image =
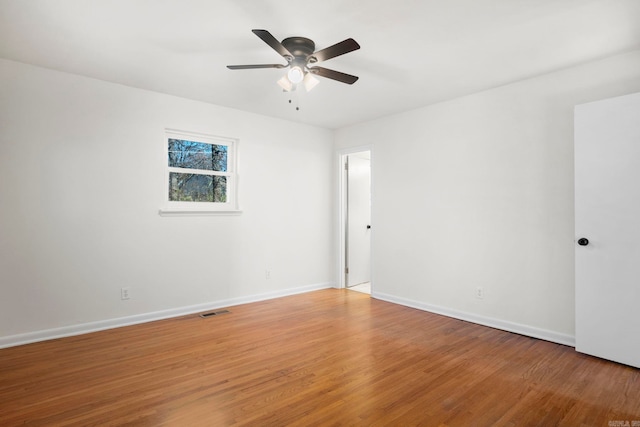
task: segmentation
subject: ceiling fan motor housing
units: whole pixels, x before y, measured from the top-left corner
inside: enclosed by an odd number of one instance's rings
[[[282,41],[282,45],[295,57],[291,59],[302,59],[306,63],[309,56],[313,54],[315,50],[315,43],[311,40],[307,38],[303,37],[290,37],[286,38]]]

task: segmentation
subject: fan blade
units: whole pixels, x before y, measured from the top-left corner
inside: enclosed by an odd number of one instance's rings
[[[359,78],[359,77],[340,72],[334,70],[328,69],[321,67],[310,67],[309,70],[311,73],[327,78],[342,82],[342,83],[351,84],[355,83]]]
[[[255,34],[278,53],[290,62],[293,58],[293,56],[268,30],[255,29],[251,31]]]
[[[326,48],[312,54],[312,57],[314,57],[319,61],[325,61],[332,58],[360,49],[360,46],[354,39],[350,38],[331,46]]]
[[[275,64],[256,64],[252,65],[229,65],[226,67],[232,70],[251,69],[273,68],[282,69],[280,68],[285,68],[289,65]]]

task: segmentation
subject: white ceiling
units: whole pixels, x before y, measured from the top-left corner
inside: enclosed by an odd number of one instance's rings
[[[315,0],[0,0],[0,57],[113,82],[332,129],[407,110],[616,54],[640,48],[640,0]],[[309,94],[298,91],[300,111],[296,111],[276,82],[285,71],[274,69],[230,71],[227,64],[284,63],[280,56],[250,31],[266,28],[278,39],[296,35],[313,39],[318,50],[352,36],[362,49],[318,64],[361,77],[353,86],[325,79]]]

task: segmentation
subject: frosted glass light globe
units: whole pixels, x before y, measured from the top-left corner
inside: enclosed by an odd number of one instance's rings
[[[294,66],[288,71],[287,75],[289,79],[292,83],[296,84],[302,81],[304,77],[304,73],[302,69],[298,66]]]

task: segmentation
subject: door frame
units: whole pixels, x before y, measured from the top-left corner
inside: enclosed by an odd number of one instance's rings
[[[336,288],[346,288],[346,259],[347,205],[346,201],[347,193],[347,180],[346,171],[344,166],[348,155],[360,152],[366,151],[370,152],[371,190],[373,196],[374,183],[374,152],[372,144],[342,149],[336,152],[337,187],[337,233],[336,240],[337,244],[336,277]],[[372,226],[370,244],[370,256],[373,260],[374,221],[372,208],[371,214],[371,222]],[[373,264],[371,263],[371,270],[370,275],[371,279],[372,295],[374,278]],[[373,208],[373,197],[372,198],[372,206]]]

